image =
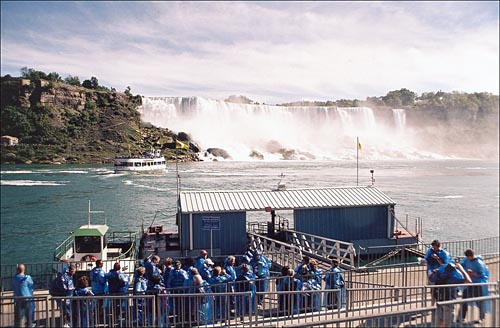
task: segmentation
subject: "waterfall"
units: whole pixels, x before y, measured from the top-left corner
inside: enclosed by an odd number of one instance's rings
[[[363,149],[360,155],[367,159],[400,158],[414,158],[417,152],[413,144],[411,130],[406,127],[404,111],[399,109],[393,111],[394,120],[386,119],[391,111],[381,110],[375,111],[367,107],[311,107],[241,104],[195,97],[145,97],[140,110],[142,119],[156,126],[168,128],[176,132],[186,132],[202,149],[213,148],[221,148],[227,151],[233,160],[252,160],[251,154],[261,154],[266,160],[289,159],[314,159],[318,160],[341,159],[351,159],[356,157],[356,136],[360,139]]]
[[[400,131],[404,130],[404,129],[406,125],[406,111],[403,109],[392,109],[395,124],[397,129]]]

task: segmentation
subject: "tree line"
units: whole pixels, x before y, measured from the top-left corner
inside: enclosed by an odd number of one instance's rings
[[[63,83],[75,86],[80,86],[89,89],[99,91],[105,91],[116,92],[116,88],[109,88],[105,86],[99,84],[97,77],[93,76],[89,79],[87,79],[80,83],[80,79],[78,76],[68,75],[63,79],[59,73],[55,72],[45,73],[45,72],[26,67],[22,67],[20,70],[21,76],[23,78],[31,80],[46,80],[50,82]],[[123,91],[128,97],[133,97],[130,86],[126,86],[128,87]],[[8,74],[6,77],[10,77]]]
[[[445,111],[466,112],[483,115],[494,114],[499,112],[499,96],[486,92],[480,92],[468,93],[456,91],[450,92],[436,91],[438,92],[425,92],[420,95],[405,88],[399,90],[389,91],[385,96],[373,97],[367,97],[364,101],[356,99],[352,100],[344,99],[333,101],[304,101],[281,104],[281,106],[326,106],[349,107],[396,108],[429,111]]]

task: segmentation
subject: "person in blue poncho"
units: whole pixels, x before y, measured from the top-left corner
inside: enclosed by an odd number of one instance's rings
[[[457,295],[457,287],[445,287],[440,285],[449,285],[467,283],[471,283],[470,277],[460,264],[449,263],[447,264],[443,264],[438,268],[433,271],[429,277],[429,280],[436,285],[441,287],[432,288],[434,299],[440,302],[456,299]],[[439,305],[436,317],[440,327],[450,326],[453,321],[454,315],[454,307],[453,303],[448,305]]]
[[[465,257],[460,263],[470,276],[473,283],[484,283],[488,282],[489,276],[489,270],[481,257],[476,255],[472,249],[467,249],[464,253]],[[488,286],[486,285],[469,286],[464,290],[463,295],[464,299],[468,298],[485,296],[489,296]],[[481,324],[485,318],[485,313],[489,312],[489,301],[478,301],[479,313],[479,320],[475,322]],[[465,320],[468,308],[468,303],[463,303],[462,306],[461,321]]]
[[[203,279],[201,275],[194,275],[194,293],[199,294],[195,298],[194,302],[191,302],[191,304],[194,308],[190,309],[193,311],[193,317],[196,322],[201,325],[208,325],[213,323],[213,314],[212,309],[213,297],[210,295],[206,295],[212,293],[211,289],[208,283]]]
[[[72,308],[73,314],[73,322],[75,326],[86,328],[87,327],[94,327],[94,317],[95,299],[81,299],[79,300],[74,300]],[[78,280],[76,286],[75,292],[75,296],[95,296],[90,287],[89,279],[85,276],[81,276]]]
[[[441,245],[439,240],[433,240],[430,247],[427,251],[424,259],[427,265],[427,275],[430,276],[435,269],[439,268],[442,264],[446,264],[451,263],[453,259],[449,253],[445,249],[441,249]]]
[[[268,292],[269,288],[269,279],[270,275],[271,261],[264,256],[259,252],[256,249],[253,253],[253,257],[249,264],[253,270],[252,270],[256,278],[255,285],[256,283],[256,292],[263,293]],[[258,302],[257,307],[262,308],[264,300],[265,294],[258,294]]]
[[[440,241],[436,239],[432,241],[431,246],[427,251],[424,259],[427,265],[427,277],[429,278],[431,274],[443,264],[447,264],[453,262],[453,258],[451,256],[446,250],[442,249]],[[431,304],[435,303],[434,295],[431,292]],[[432,281],[428,278],[428,283],[432,285]]]
[[[152,302],[149,304],[147,304],[145,299],[141,298],[135,298],[134,301],[134,319],[139,326],[143,326],[146,322],[145,317],[146,316],[145,309],[152,307]],[[141,266],[136,270],[136,276],[134,280],[134,295],[145,295],[148,289],[148,280],[145,276],[145,267]]]
[[[175,259],[173,268],[170,273],[168,279],[166,287],[169,289],[169,294],[180,294],[184,292],[183,288],[186,284],[189,278],[188,274],[182,267],[181,261]],[[183,298],[177,296],[169,299],[169,303],[171,311],[179,317],[181,321],[188,315],[182,311],[183,303]]]
[[[25,265],[20,263],[17,267],[17,273],[13,279],[13,289],[15,297],[32,297],[34,290],[33,285],[33,281],[30,275],[25,274]],[[33,300],[28,299],[24,298],[22,299],[16,299],[14,302],[14,311],[15,327],[21,327],[21,322],[24,316],[26,327],[31,327],[34,321],[34,313],[35,305]]]
[[[298,313],[299,307],[299,293],[288,293],[291,291],[300,291],[302,287],[302,282],[298,279],[294,277],[294,270],[286,266],[282,270],[282,277],[278,278],[276,283],[276,287],[277,291],[282,292],[289,292],[287,293],[278,293],[278,301],[280,314],[287,316],[291,316]]]
[[[153,279],[152,281],[153,276],[160,276],[161,278],[161,283],[163,283],[163,277],[160,268],[158,267],[159,265],[160,257],[156,255],[152,255],[151,261],[148,261],[144,263],[145,271],[145,276],[148,280],[148,287],[152,287],[154,284]]]
[[[108,282],[109,292],[110,295],[125,295],[128,293],[130,277],[126,273],[120,272],[129,269],[125,266],[122,270],[120,263],[116,261],[112,270],[107,273],[106,278]],[[115,320],[121,320],[126,313],[127,301],[126,299],[121,300],[115,299],[117,300],[113,300],[115,305]]]
[[[54,281],[54,286],[57,291],[52,291],[51,295],[56,296],[67,296],[69,297],[74,296],[75,287],[73,277],[76,272],[76,267],[73,265],[69,265],[71,266],[65,268],[62,273],[59,273]],[[66,298],[64,299],[57,299],[56,303],[61,312],[62,318],[62,322],[65,322],[64,327],[69,327],[71,319],[71,300]]]
[[[326,301],[326,305],[328,309],[338,309],[345,308],[345,283],[342,272],[341,268],[339,267],[339,263],[337,259],[332,259],[331,269],[326,273],[325,277],[326,287],[327,290],[332,289],[340,289],[340,291],[330,292],[327,293]]]
[[[235,265],[236,260],[234,256],[229,256],[225,259],[224,264],[224,269],[227,274],[230,278],[228,282],[228,286],[227,291],[233,293],[234,291],[234,281],[236,280],[237,274],[236,270]],[[235,299],[232,295],[229,300],[230,302],[230,311],[234,311],[235,309]]]
[[[95,296],[102,296],[108,294],[108,287],[105,270],[103,268],[103,262],[100,258],[95,263],[96,265],[90,272],[89,276],[92,290]],[[98,323],[102,323],[104,316],[105,309],[104,306],[105,303],[103,298],[98,298],[97,301],[96,307],[100,322]]]
[[[232,280],[231,276],[224,271],[220,266],[216,266],[213,270],[213,276],[206,282],[210,285],[211,291],[215,293],[219,293],[222,295],[215,295],[214,298],[213,314],[216,321],[225,321],[228,317],[228,309],[226,300],[228,295],[225,295],[229,290],[230,285],[228,283]]]
[[[161,283],[162,277],[159,275],[154,275],[151,280],[152,284],[150,283],[148,287],[147,294],[151,295],[155,295],[155,298],[158,311],[156,317],[156,322],[152,322],[152,317],[150,313],[148,313],[148,325],[156,327],[163,327],[167,326],[168,314],[169,311],[168,298],[159,296],[167,293],[165,286]],[[152,304],[148,308],[149,312],[153,310]]]
[[[250,270],[250,266],[244,262],[240,267],[240,273],[237,277],[234,286],[235,292],[239,293],[244,292],[249,293],[245,295],[238,295],[236,298],[237,316],[239,316],[241,321],[243,321],[245,316],[250,315],[254,313],[253,304],[255,293],[255,278],[254,274]]]

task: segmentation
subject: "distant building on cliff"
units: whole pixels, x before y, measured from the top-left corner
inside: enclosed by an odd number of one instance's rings
[[[9,136],[7,135],[3,135],[5,136],[1,136],[1,141],[2,145],[7,146],[14,146],[18,144],[19,143],[19,139],[16,137]]]

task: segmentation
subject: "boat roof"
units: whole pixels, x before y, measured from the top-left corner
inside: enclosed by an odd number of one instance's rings
[[[395,205],[394,201],[374,186],[356,186],[352,187],[335,187],[279,190],[221,191],[182,191],[179,196],[181,211],[182,214],[191,213],[253,211],[260,211],[269,208],[276,210],[286,210],[320,208],[349,207],[372,206]]]
[[[107,232],[109,228],[107,225],[83,225],[78,229],[74,232],[74,236],[104,236]]]

